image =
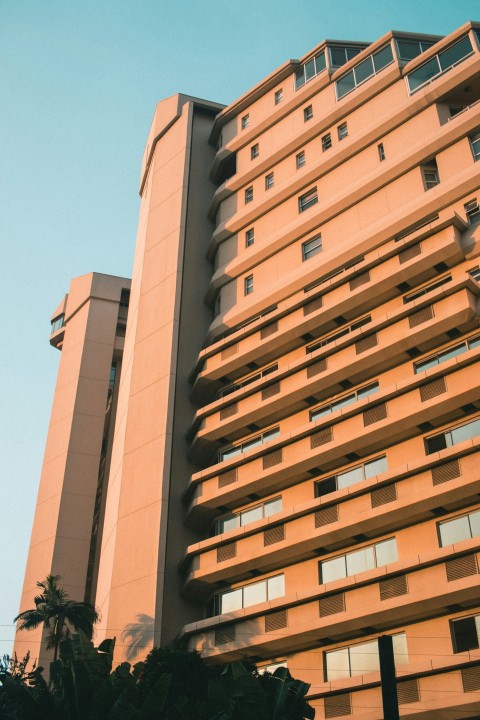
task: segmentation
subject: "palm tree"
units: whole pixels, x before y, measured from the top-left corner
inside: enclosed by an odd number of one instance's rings
[[[63,588],[59,587],[60,575],[48,575],[44,581],[36,583],[42,592],[34,598],[35,608],[23,612],[14,618],[14,622],[20,622],[16,630],[33,630],[42,624],[50,630],[47,640],[47,649],[54,648],[54,661],[57,660],[60,641],[70,636],[71,632],[70,627],[76,631],[81,630],[90,641],[93,635],[93,626],[99,619],[99,614],[94,606],[88,602],[71,600]]]

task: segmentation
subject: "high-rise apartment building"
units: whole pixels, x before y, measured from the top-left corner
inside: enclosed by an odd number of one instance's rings
[[[265,668],[285,663],[293,675],[308,682],[318,718],[353,717],[371,720],[382,717],[378,637],[393,635],[402,718],[480,718],[480,453],[480,305],[480,24],[468,23],[446,37],[389,32],[374,43],[324,41],[301,60],[287,62],[227,108],[180,94],[158,103],[144,156],[140,189],[142,201],[121,372],[109,386],[112,359],[120,363],[118,319],[129,285],[125,280],[93,275],[73,281],[61,330],[63,349],[22,607],[31,603],[33,581],[51,572],[62,574],[72,596],[94,600],[102,615],[99,637],[118,636],[118,660],[180,636],[212,662],[246,658]],[[114,399],[115,429],[103,422],[110,397]],[[90,471],[87,490],[80,467],[84,461]]]

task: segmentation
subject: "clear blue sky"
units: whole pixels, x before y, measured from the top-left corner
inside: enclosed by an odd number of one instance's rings
[[[2,107],[0,114],[0,241],[4,328],[0,350],[1,374],[0,435],[1,439],[0,512],[1,553],[0,576],[0,654],[10,651],[14,630],[10,620],[17,613],[57,368],[60,354],[48,346],[49,317],[68,288],[70,278],[94,271],[130,277],[139,202],[137,191],[141,154],[156,101],[179,91],[227,105],[287,59],[300,57],[325,38],[375,40],[390,29],[448,34],[469,19],[480,19],[479,0],[448,1],[444,0],[344,0],[339,4],[322,0],[189,0],[3,0],[0,4],[0,76]]]

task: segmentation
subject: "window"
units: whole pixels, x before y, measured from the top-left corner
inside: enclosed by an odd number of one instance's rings
[[[445,431],[425,439],[425,443],[426,455],[431,454],[444,449],[455,445],[480,434],[480,418],[470,422]]]
[[[273,172],[268,174],[265,177],[265,189],[267,190],[271,189],[274,185],[274,174]]]
[[[480,335],[471,338],[459,344],[456,344],[445,349],[423,360],[414,363],[414,372],[417,374],[449,360],[469,350],[480,346]]]
[[[283,89],[278,89],[280,90],[275,91],[274,98],[275,105],[277,105],[282,102],[283,98]]]
[[[323,276],[319,279],[304,288],[304,292],[308,292],[313,289],[325,283],[335,277],[342,274],[356,265],[364,261],[364,256],[360,256],[350,261],[342,267]]]
[[[386,156],[383,143],[379,143],[377,147],[379,159],[380,161],[384,161]]]
[[[295,90],[299,89],[307,82],[326,69],[326,64],[325,51],[322,51],[302,65],[302,66],[295,71]]]
[[[475,198],[464,205],[466,216],[469,224],[474,224],[480,220],[480,208],[477,199]]]
[[[52,334],[61,328],[64,327],[65,323],[65,315],[63,314],[55,318],[51,321],[51,334]]]
[[[315,483],[315,497],[323,497],[323,496],[358,483],[366,479],[370,478],[387,471],[387,461],[386,456],[380,456],[342,472],[319,481]]]
[[[350,71],[336,81],[336,88],[337,98],[339,100],[394,61],[393,54],[390,43],[360,62]]]
[[[444,547],[458,542],[480,536],[480,510],[469,513],[438,524],[438,530],[440,542],[440,546]]]
[[[427,50],[430,47],[434,44],[434,41],[421,41],[410,39],[396,39],[396,43],[398,54],[400,61],[408,62]]]
[[[422,171],[424,183],[425,191],[433,188],[439,184],[439,176],[436,161],[429,164],[422,166]]]
[[[249,228],[245,233],[245,247],[249,247],[254,244],[254,228]]]
[[[223,450],[218,453],[218,462],[231,459],[233,457],[237,456],[242,453],[250,450],[278,437],[280,433],[279,427],[277,426],[258,435],[251,437],[235,446]]]
[[[359,401],[379,391],[379,383],[376,381],[353,392],[343,396],[330,403],[323,405],[316,409],[310,410],[310,421],[314,421],[321,417],[323,417],[351,404]]]
[[[340,124],[337,128],[338,139],[341,140],[347,137],[348,135],[348,127],[347,122],[343,122],[345,123]]]
[[[346,678],[379,671],[379,662],[378,639],[342,648],[325,653],[325,681]],[[408,663],[408,653],[405,633],[400,633],[392,636],[395,664],[396,666]]]
[[[363,318],[343,327],[335,332],[306,347],[306,352],[310,353],[333,342],[342,337],[347,335],[365,325],[371,321],[371,316],[369,314]]]
[[[244,526],[256,521],[270,516],[282,510],[282,496],[275,498],[245,509],[241,511],[227,515],[215,521],[215,535],[224,533],[236,528]]]
[[[321,234],[320,234],[303,243],[302,244],[302,260],[304,261],[309,259],[322,251],[322,243]]]
[[[330,62],[331,66],[336,68],[340,67],[360,53],[364,48],[364,46],[329,46]]]
[[[296,168],[299,169],[305,166],[306,162],[305,152],[303,151],[302,151],[296,155]]]
[[[220,390],[217,394],[218,398],[224,397],[270,374],[278,370],[278,363],[275,363],[261,370],[257,370],[256,372],[245,377],[231,385]]]
[[[381,567],[393,562],[397,561],[397,549],[395,537],[330,559],[319,563],[319,582],[323,584],[354,575],[377,567]]]
[[[315,187],[303,195],[298,198],[298,204],[300,213],[305,211],[314,205],[318,203],[318,199],[317,188]]]
[[[284,575],[280,574],[258,582],[252,583],[248,585],[221,593],[215,596],[214,609],[214,614],[222,614],[230,612],[280,597],[285,596],[285,588]]]
[[[480,615],[475,615],[451,621],[450,625],[452,638],[453,649],[455,653],[463,652],[479,648],[480,628]]]
[[[328,133],[321,138],[322,147],[322,151],[324,152],[332,147],[332,142],[331,135],[332,134]]]
[[[251,186],[245,189],[245,204],[246,204],[253,201],[254,197],[253,186]]]
[[[462,105],[454,105],[449,107],[450,118],[452,118],[466,110],[468,106]]]
[[[480,160],[480,133],[478,133],[470,138],[470,143],[473,155],[475,161]]]
[[[250,275],[244,278],[244,294],[245,296],[250,294],[253,293],[254,286],[253,283],[253,275]]]
[[[480,282],[480,268],[478,267],[469,271],[469,275],[478,282]]]
[[[310,105],[303,109],[304,118],[304,122],[308,121],[313,118],[313,109],[312,105]]]
[[[249,125],[249,114],[245,114],[241,119],[241,128],[242,130],[246,129]]]
[[[425,63],[407,75],[407,82],[410,93],[413,93],[443,73],[449,70],[464,60],[474,51],[469,36],[465,37],[436,55],[435,55]]]
[[[259,158],[259,144],[257,143],[252,146],[251,147],[251,160],[256,159],[258,156]]]
[[[446,275],[440,279],[423,287],[420,289],[408,294],[403,297],[404,304],[407,304],[432,291],[440,287],[444,284],[450,282],[452,278],[451,275]]]

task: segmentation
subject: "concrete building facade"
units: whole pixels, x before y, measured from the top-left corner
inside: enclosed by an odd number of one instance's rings
[[[116,295],[108,317],[92,318],[92,331],[109,338],[98,374],[99,393],[91,389],[90,423],[79,439],[95,444],[95,451],[61,443],[84,410],[74,392],[59,392],[84,374],[79,358],[90,345],[87,325],[78,330],[69,315],[51,338],[63,337],[62,357],[22,603],[31,598],[32,582],[53,571],[63,575],[72,596],[94,600],[102,615],[98,638],[118,636],[118,660],[181,637],[213,663],[246,658],[266,668],[286,663],[292,675],[311,683],[310,697],[319,718],[345,717],[382,718],[378,637],[392,635],[402,718],[480,718],[480,478],[478,470],[480,431],[479,330],[480,260],[480,24],[469,22],[447,37],[390,32],[372,44],[325,40],[299,61],[289,61],[227,108],[180,94],[158,103],[144,154],[140,190],[142,200],[120,380],[114,393],[115,429],[106,433],[103,422],[112,356],[121,349],[115,331],[123,279],[98,277]],[[65,472],[75,453],[88,455],[93,477],[74,541],[65,543],[60,512],[78,490],[78,474]],[[109,437],[99,500],[99,439]],[[94,275],[74,280],[86,293]],[[60,459],[52,475],[49,442]],[[43,520],[49,500],[56,508]]]

